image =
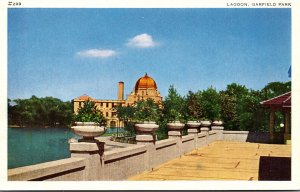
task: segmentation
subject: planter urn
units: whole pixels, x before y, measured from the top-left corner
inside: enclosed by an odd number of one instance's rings
[[[201,128],[200,129],[202,133],[204,133],[208,135],[209,129],[210,131],[211,122],[208,120],[204,120],[202,121],[201,122]]]
[[[223,140],[224,137],[223,132],[224,128],[223,126],[223,122],[219,120],[215,120],[217,121],[213,121],[211,128],[211,130],[217,133],[217,139],[219,140]]]
[[[202,121],[201,122],[201,127],[210,127],[211,126],[211,122],[208,120],[204,120]]]
[[[142,122],[144,123],[139,123],[135,124],[135,131],[136,129],[137,133],[146,134],[151,134],[155,132],[153,131],[155,131],[160,127],[154,122]]]
[[[215,120],[217,121],[213,121],[212,124],[211,129],[214,130],[222,130],[225,128],[221,125],[223,125],[223,122],[219,120]]]
[[[201,126],[201,122],[197,121],[188,121],[186,124],[188,130],[188,134],[194,134],[199,132],[199,127]]]
[[[176,121],[174,122],[167,123],[167,127],[169,131],[168,132],[168,136],[171,137],[181,137],[182,135],[182,130],[184,127],[186,125],[178,121]]]
[[[160,127],[154,122],[149,121],[151,122],[147,122],[137,123],[135,125],[135,129],[137,133],[136,138],[137,144],[141,144],[154,143],[156,139],[154,132]]]
[[[219,120],[215,121],[213,121],[211,128],[213,130],[223,130],[224,129],[223,124],[223,122]]]
[[[170,130],[182,130],[185,124],[184,124],[179,121],[177,121],[173,122],[167,123],[167,128]]]
[[[212,122],[212,125],[215,126],[219,126],[223,125],[223,121],[219,120],[216,120]]]
[[[102,126],[99,126],[99,124],[94,122],[75,122],[75,126],[72,126],[71,128],[74,133],[78,135],[83,137],[84,138],[78,141],[94,141],[94,138],[100,136],[104,134],[106,130],[106,127]]]

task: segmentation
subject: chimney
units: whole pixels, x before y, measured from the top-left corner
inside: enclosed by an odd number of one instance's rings
[[[118,100],[124,100],[124,82],[119,82],[118,85]]]

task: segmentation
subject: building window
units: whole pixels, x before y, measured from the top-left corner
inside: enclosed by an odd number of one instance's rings
[[[116,112],[112,112],[112,117],[116,117]]]
[[[108,117],[108,112],[106,112],[106,117]]]
[[[111,121],[110,123],[110,127],[116,127],[116,121]]]
[[[100,103],[100,106],[103,107],[103,103]]]

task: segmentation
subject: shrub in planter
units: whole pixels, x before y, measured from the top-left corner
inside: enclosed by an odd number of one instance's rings
[[[184,126],[184,123],[181,122],[184,122],[184,118],[183,118],[182,114],[174,109],[172,109],[171,108],[170,113],[168,120],[167,126],[169,130],[182,130]]]
[[[168,130],[181,130],[184,126],[184,124],[180,122],[184,122],[183,109],[184,109],[185,101],[183,97],[178,94],[177,90],[173,87],[175,86],[170,86],[167,97],[165,99],[163,103],[164,108],[163,111],[163,115],[164,113],[163,119],[166,123]]]
[[[202,118],[201,121],[201,127],[210,127],[211,125],[211,121],[207,118]]]
[[[161,115],[161,110],[160,110],[158,105],[155,103],[153,99],[148,99],[145,101],[139,101],[135,104],[134,109],[133,120],[135,123],[135,128],[138,133],[144,133],[148,134],[152,133],[157,130],[159,126],[156,123],[159,119]]]
[[[105,125],[104,127],[106,121],[102,114],[103,113],[99,110],[98,110],[94,102],[87,100],[89,101],[85,101],[83,106],[79,108],[78,113],[73,115],[73,121],[75,121],[75,126],[70,127],[74,132],[76,134],[83,137],[83,141],[95,140],[93,138],[101,135],[105,133],[106,129]]]
[[[101,111],[99,110],[95,104],[95,102],[89,100],[84,102],[83,106],[78,109],[78,113],[73,115],[73,121],[78,122],[93,122],[98,124],[99,125],[104,125],[106,124],[106,120],[103,115]]]

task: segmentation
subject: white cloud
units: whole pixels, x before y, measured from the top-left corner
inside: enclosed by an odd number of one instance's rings
[[[88,50],[77,52],[77,55],[83,57],[91,57],[102,58],[106,58],[114,56],[117,54],[116,51],[107,49],[92,49]]]
[[[157,43],[153,41],[152,36],[145,33],[143,34],[141,34],[134,37],[130,39],[129,40],[127,44],[127,46],[132,47],[144,48],[153,47],[157,45]]]

